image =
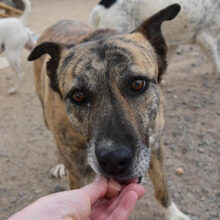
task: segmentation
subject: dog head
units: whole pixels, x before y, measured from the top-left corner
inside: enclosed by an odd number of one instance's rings
[[[96,31],[88,36],[79,45],[69,45],[51,42],[46,42],[39,45],[33,50],[28,59],[34,60],[45,54],[49,54],[51,58],[47,64],[47,73],[50,79],[51,87],[59,96],[64,103],[68,117],[74,127],[80,131],[88,140],[88,160],[90,165],[96,172],[105,176],[112,177],[122,182],[136,182],[139,178],[143,176],[149,164],[150,156],[150,152],[149,139],[151,131],[154,129],[160,106],[160,96],[158,87],[158,83],[161,75],[166,68],[166,55],[167,49],[166,44],[161,32],[161,25],[163,21],[170,20],[174,18],[178,13],[180,9],[180,5],[174,4],[164,9],[153,16],[146,21],[131,34],[123,35],[107,30]]]

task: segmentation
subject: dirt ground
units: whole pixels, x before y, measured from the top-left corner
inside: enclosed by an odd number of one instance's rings
[[[198,47],[188,45],[180,48],[171,63],[165,78],[166,83],[163,89],[167,100],[167,104],[165,113],[166,125],[164,140],[166,145],[166,164],[169,186],[171,195],[182,211],[189,214],[195,220],[215,220],[220,219],[220,194],[219,175],[220,113],[220,75],[213,73],[211,64],[202,54]],[[44,125],[42,116],[41,107],[34,88],[32,70],[32,64],[26,61],[29,52],[24,51],[22,58],[22,65],[25,72],[25,76],[17,94],[12,96],[7,95],[8,88],[13,85],[15,78],[14,74],[10,68],[0,69],[0,219],[5,219],[31,202],[44,195],[63,190],[68,189],[67,179],[55,179],[51,177],[50,169],[56,164],[56,147],[52,136]],[[28,25],[38,36],[49,25],[61,19],[76,19],[86,22],[91,8],[96,4],[97,0],[84,1],[80,0],[32,0],[32,10]],[[148,176],[145,180],[146,194],[138,204],[131,218],[137,220],[157,220],[162,219],[162,213],[153,195],[153,189]],[[184,171],[183,175],[179,176],[175,173],[176,169],[181,167]]]

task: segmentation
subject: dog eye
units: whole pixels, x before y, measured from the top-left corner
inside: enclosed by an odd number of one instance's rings
[[[74,102],[81,103],[85,101],[86,99],[86,97],[84,93],[80,91],[76,91],[78,92],[74,92],[71,97]]]
[[[146,81],[142,79],[138,79],[134,80],[131,84],[131,89],[135,92],[139,92],[143,90],[144,88],[145,90],[146,85]]]

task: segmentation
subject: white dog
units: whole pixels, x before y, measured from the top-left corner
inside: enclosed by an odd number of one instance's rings
[[[112,28],[122,32],[130,32],[136,29],[136,27],[142,23],[145,19],[166,6],[173,3],[179,3],[181,6],[181,10],[178,16],[173,20],[163,24],[162,28],[167,44],[169,48],[168,61],[179,45],[186,43],[198,44],[212,63],[214,67],[214,71],[220,73],[220,57],[218,53],[218,41],[220,37],[220,0],[144,0],[102,0],[98,5],[93,8],[89,18],[89,24],[96,28]]]
[[[33,49],[35,45],[36,40],[34,38],[33,34],[30,30],[30,29],[25,26],[25,23],[27,19],[30,12],[30,6],[31,8],[30,1],[28,0],[23,0],[25,7],[25,9],[23,15],[19,18],[8,18],[0,19],[0,53],[4,51],[5,51],[9,64],[17,75],[18,78],[14,86],[15,87],[10,88],[8,92],[11,94],[16,92],[18,86],[24,74],[21,67],[19,60],[23,49],[24,47],[29,50]]]

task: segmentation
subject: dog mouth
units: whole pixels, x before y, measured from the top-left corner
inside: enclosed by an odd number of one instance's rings
[[[128,179],[124,179],[114,178],[120,185],[128,185],[132,183],[141,184],[142,180],[142,176],[140,176],[140,177]]]

